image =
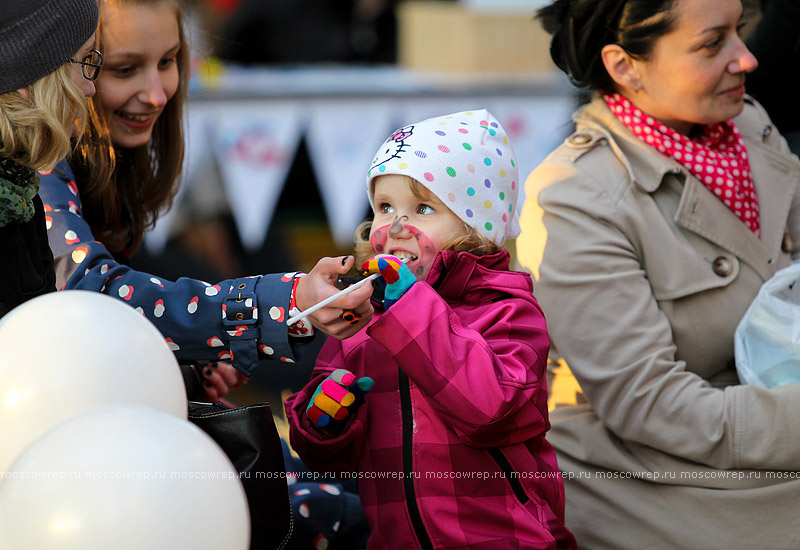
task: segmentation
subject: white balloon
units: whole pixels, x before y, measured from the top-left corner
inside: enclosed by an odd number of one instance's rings
[[[250,525],[247,501],[238,475],[227,457],[211,438],[189,422],[151,408],[135,406],[104,406],[70,418],[49,430],[22,453],[0,484],[0,548],[20,550],[220,550],[245,550],[249,547]]]
[[[187,400],[185,386],[176,360],[165,339],[152,323],[123,302],[96,292],[71,290],[43,295],[27,302],[13,310],[0,320],[0,432],[3,436],[0,446],[0,472],[4,472],[23,449],[50,427],[72,415],[105,404],[134,404],[152,407],[187,419]]]

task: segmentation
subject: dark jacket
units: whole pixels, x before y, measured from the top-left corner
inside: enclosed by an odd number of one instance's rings
[[[37,195],[34,199],[35,215],[29,222],[15,223],[0,227],[0,318],[12,309],[27,300],[48,292],[55,291],[55,274],[53,266],[53,257],[47,240],[45,213],[41,199]]]
[[[40,193],[48,211],[48,234],[55,259],[56,281],[59,290],[76,289],[101,292],[125,301],[152,322],[167,339],[168,344],[180,361],[227,360],[247,376],[251,376],[261,357],[293,363],[301,354],[309,339],[289,337],[285,320],[289,311],[290,295],[296,273],[283,273],[224,280],[213,285],[202,281],[183,277],[173,282],[136,270],[118,262],[94,236],[91,227],[83,217],[80,196],[82,183],[75,180],[71,167],[66,161],[61,161],[51,173],[41,175]]]

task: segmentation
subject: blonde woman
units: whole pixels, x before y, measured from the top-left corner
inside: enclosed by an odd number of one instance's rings
[[[25,300],[56,289],[52,255],[46,237],[44,208],[38,195],[39,181],[36,170],[50,170],[71,149],[70,138],[79,132],[75,122],[85,118],[87,98],[95,93],[94,82],[102,65],[102,57],[94,48],[94,35],[98,20],[98,12],[95,0],[4,0],[0,23],[0,317]]]

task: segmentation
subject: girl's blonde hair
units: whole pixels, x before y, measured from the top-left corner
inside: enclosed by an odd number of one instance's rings
[[[26,87],[23,93],[17,90],[0,94],[0,156],[14,160],[20,164],[38,171],[49,171],[72,150],[71,139],[72,127],[77,122],[81,127],[87,116],[87,99],[81,87],[73,79],[71,65],[65,64]]]
[[[104,10],[118,5],[168,5],[174,8],[178,22],[180,50],[177,55],[179,81],[176,93],[167,103],[154,126],[150,141],[145,145],[131,149],[114,148],[100,102],[96,97],[91,100],[89,122],[76,152],[70,160],[77,180],[82,182],[81,195],[83,214],[95,236],[114,255],[128,255],[140,245],[146,230],[154,226],[160,213],[169,209],[177,192],[184,159],[183,107],[187,94],[189,77],[190,51],[184,28],[184,13],[179,0],[100,0],[100,21],[97,34],[97,49],[103,52],[103,34]]]
[[[465,251],[479,256],[493,254],[501,251],[502,247],[475,229],[461,220],[461,230],[455,233],[443,242],[441,250]],[[361,223],[356,231],[355,238],[354,254],[357,266],[364,261],[375,254],[369,242],[369,236],[372,226],[372,221],[368,220]],[[406,176],[401,176],[408,184],[413,195],[422,201],[427,201],[436,196],[430,190],[413,178]]]

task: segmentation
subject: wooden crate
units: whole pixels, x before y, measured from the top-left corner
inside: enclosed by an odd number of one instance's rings
[[[400,65],[410,68],[452,72],[522,72],[552,70],[555,66],[549,56],[550,37],[534,18],[534,13],[504,11],[500,12],[472,11],[457,2],[416,1],[410,0],[398,5],[398,55]]]

